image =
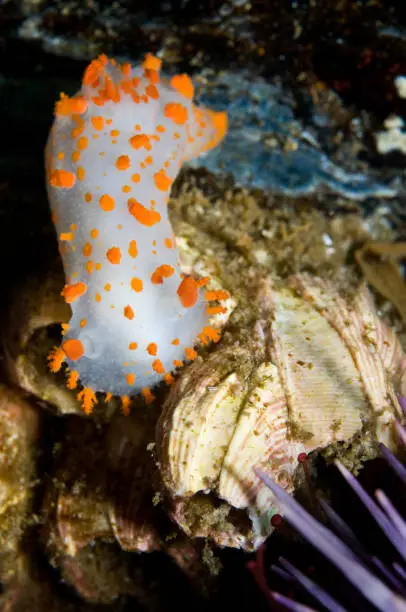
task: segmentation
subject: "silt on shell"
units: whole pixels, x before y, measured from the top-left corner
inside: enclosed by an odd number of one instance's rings
[[[376,441],[383,442],[391,449],[396,445],[392,418],[401,414],[396,394],[404,391],[406,384],[406,358],[395,335],[377,316],[370,293],[364,284],[353,299],[345,300],[331,283],[306,274],[290,277],[284,285],[278,285],[269,279],[263,280],[255,299],[256,316],[249,336],[225,338],[203,362],[196,362],[183,372],[169,394],[157,427],[156,446],[160,469],[169,500],[169,510],[173,520],[190,536],[209,538],[221,546],[239,547],[248,550],[256,549],[272,530],[270,519],[276,510],[272,494],[255,475],[253,467],[259,467],[290,493],[293,489],[300,455],[341,443],[358,445],[356,437],[362,431],[362,445],[376,453]]]

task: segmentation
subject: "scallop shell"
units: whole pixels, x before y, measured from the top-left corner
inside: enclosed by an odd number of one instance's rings
[[[393,416],[401,412],[395,393],[405,385],[405,357],[396,337],[377,317],[369,291],[363,286],[351,305],[329,283],[306,274],[290,278],[287,285],[279,287],[266,278],[262,283],[256,299],[257,317],[252,326],[250,342],[245,347],[239,339],[218,347],[205,362],[192,364],[181,376],[170,393],[157,426],[156,443],[162,477],[169,494],[171,516],[190,536],[210,538],[222,546],[240,547],[250,550],[259,546],[271,530],[269,519],[276,511],[272,494],[255,475],[254,467],[259,467],[287,490],[293,492],[299,454],[323,449],[339,442],[351,442],[359,431],[373,430],[373,439],[394,447]]]

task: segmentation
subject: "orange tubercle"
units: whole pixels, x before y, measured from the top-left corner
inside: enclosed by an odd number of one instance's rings
[[[77,397],[79,401],[81,401],[83,409],[86,414],[91,414],[94,406],[97,402],[97,398],[94,390],[89,387],[84,387],[83,390],[78,393]]]
[[[59,372],[66,357],[66,355],[62,349],[58,347],[54,347],[50,352],[47,358],[48,360],[49,369],[54,373]]]
[[[84,354],[84,349],[83,345],[81,341],[77,339],[69,339],[64,341],[61,345],[61,349],[70,360],[75,361],[79,360]]]
[[[198,299],[198,283],[191,277],[185,277],[181,282],[177,290],[178,297],[183,307],[188,308],[193,307],[196,303]]]

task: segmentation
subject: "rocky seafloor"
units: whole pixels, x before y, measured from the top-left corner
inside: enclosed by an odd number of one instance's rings
[[[406,117],[406,101],[395,80],[406,74],[406,10],[402,3],[324,2],[239,2],[235,1],[99,2],[12,0],[0,4],[0,105],[3,122],[0,155],[1,368],[0,373],[0,548],[0,610],[169,610],[190,605],[198,609],[269,609],[247,569],[247,553],[216,547],[211,537],[190,538],[168,518],[154,465],[155,425],[168,391],[159,390],[155,404],[147,410],[136,398],[130,417],[122,417],[118,406],[100,403],[91,419],[84,416],[73,394],[66,389],[62,378],[47,372],[46,357],[69,314],[59,296],[63,274],[45,192],[43,150],[52,119],[52,107],[60,92],[75,93],[87,62],[101,52],[136,63],[147,50],[160,55],[169,74],[186,71],[195,79],[198,101],[229,113],[229,133],[221,147],[182,170],[172,193],[169,208],[174,230],[186,257],[208,253],[208,263],[238,303],[248,302],[255,279],[268,275],[283,283],[290,276],[308,272],[325,279],[349,297],[367,277],[381,318],[395,330],[405,349],[405,304],[400,274],[386,292],[374,258],[360,267],[360,250],[372,241],[387,245],[385,276],[399,265],[390,258],[391,246],[406,239],[405,176],[402,125],[398,131],[399,146],[383,154],[378,138],[389,116]],[[358,441],[313,459],[312,480],[349,516],[352,502],[327,464],[337,454],[355,469],[376,453],[373,443]],[[270,537],[271,556],[303,554],[294,536],[285,530]],[[360,478],[371,488],[392,486],[380,459],[368,463]]]

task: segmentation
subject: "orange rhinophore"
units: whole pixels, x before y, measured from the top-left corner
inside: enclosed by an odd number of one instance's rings
[[[81,88],[72,98],[62,93],[55,107],[55,119],[46,149],[47,184],[50,203],[67,281],[60,292],[72,311],[72,319],[64,329],[61,346],[52,350],[49,356],[49,367],[54,372],[66,368],[68,388],[74,390],[79,386],[78,396],[86,413],[90,413],[97,401],[96,392],[104,392],[108,400],[114,395],[121,396],[122,413],[128,414],[132,395],[140,392],[147,404],[154,401],[153,387],[162,381],[169,385],[174,382],[173,371],[197,356],[196,345],[219,341],[220,332],[210,324],[209,316],[225,313],[225,306],[218,304],[229,297],[225,291],[203,291],[210,279],[187,276],[182,272],[174,234],[168,216],[168,201],[172,185],[183,162],[198,156],[218,144],[225,135],[227,127],[227,114],[195,106],[193,102],[194,88],[191,78],[182,73],[169,79],[160,77],[161,59],[148,53],[142,65],[133,68],[128,62],[121,65],[103,55],[92,61],[85,71]]]

